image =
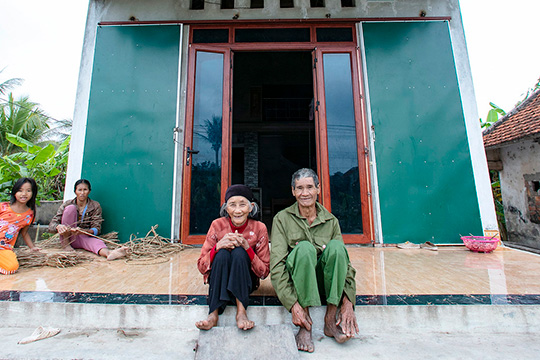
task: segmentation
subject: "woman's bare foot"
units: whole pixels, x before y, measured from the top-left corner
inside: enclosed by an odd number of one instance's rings
[[[242,330],[249,330],[253,328],[255,324],[255,323],[248,318],[246,310],[242,303],[237,299],[236,298],[237,310],[236,317],[237,327]]]
[[[312,339],[312,335],[311,331],[306,329],[302,327],[300,327],[299,331],[295,337],[297,345],[298,350],[307,352],[311,352],[310,353],[314,351],[314,345]]]
[[[125,257],[127,254],[127,248],[125,247],[120,247],[120,248],[110,251],[110,252],[107,256],[107,260],[110,261],[115,260],[119,258]]]
[[[207,319],[205,320],[199,321],[195,323],[196,327],[202,330],[209,330],[213,327],[217,325],[219,316],[218,314],[218,310],[215,310],[215,311],[209,314]]]

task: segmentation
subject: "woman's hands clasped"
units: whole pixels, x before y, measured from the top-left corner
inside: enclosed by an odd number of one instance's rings
[[[236,230],[235,233],[227,233],[216,245],[216,251],[222,249],[226,249],[231,250],[237,247],[241,247],[245,249],[245,250],[249,249],[249,245],[248,240],[244,238],[243,234],[239,234]]]

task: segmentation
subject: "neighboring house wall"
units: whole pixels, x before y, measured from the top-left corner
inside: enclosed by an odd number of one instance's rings
[[[525,140],[499,149],[503,165],[503,169],[500,173],[501,188],[508,236],[508,241],[535,248],[540,249],[540,193],[538,189],[540,178],[540,145],[538,141]]]

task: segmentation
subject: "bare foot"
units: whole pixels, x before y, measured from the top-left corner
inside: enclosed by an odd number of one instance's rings
[[[353,306],[346,296],[343,296],[341,308],[336,320],[337,306],[332,304],[328,304],[325,318],[324,334],[330,337],[334,337],[338,343],[344,343],[354,336],[359,331]]]
[[[237,310],[236,317],[237,327],[242,330],[248,330],[252,329],[255,325],[253,321],[249,320],[249,319],[247,315],[246,310],[242,303],[237,299],[236,298]]]
[[[120,258],[125,257],[127,254],[127,248],[125,247],[120,247],[120,248],[110,251],[110,252],[107,257],[107,260],[110,261]]]
[[[325,317],[325,319],[324,334],[329,337],[333,337],[339,343],[343,343],[350,339],[346,336],[339,325],[336,325],[335,319],[327,321]]]
[[[207,319],[205,320],[199,321],[195,323],[196,327],[202,330],[209,330],[213,327],[217,325],[219,316],[218,314],[218,310],[215,310],[215,311],[209,314]]]
[[[253,321],[249,320],[249,319],[244,311],[243,315],[242,313],[237,313],[236,317],[237,327],[242,330],[248,330],[252,329],[255,325]]]
[[[75,251],[73,247],[70,245],[66,245],[65,247],[64,245],[63,251]]]
[[[312,335],[311,331],[306,329],[302,327],[300,327],[299,331],[295,337],[297,345],[298,350],[300,351],[313,352],[314,350],[314,345],[312,339]]]

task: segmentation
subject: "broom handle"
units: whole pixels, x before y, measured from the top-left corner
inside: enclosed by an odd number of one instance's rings
[[[119,244],[114,242],[100,237],[91,233],[85,231],[81,229],[78,230],[78,231],[89,236],[91,236],[101,240],[106,243],[113,244],[111,245],[119,246]]]

